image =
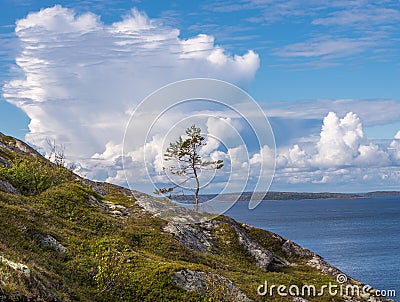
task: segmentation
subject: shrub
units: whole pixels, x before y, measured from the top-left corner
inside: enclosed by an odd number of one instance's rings
[[[10,168],[6,167],[0,167],[0,175],[7,179],[7,180],[23,194],[30,195],[34,195],[39,194],[49,188],[67,181],[72,180],[72,173],[65,168],[51,163],[43,158],[35,157],[31,157],[27,158],[18,158],[14,159]]]

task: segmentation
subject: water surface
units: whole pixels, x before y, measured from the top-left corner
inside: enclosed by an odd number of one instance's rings
[[[237,202],[226,214],[238,220],[276,233],[290,239],[322,256],[326,261],[342,270],[348,275],[381,290],[395,289],[397,300],[400,294],[400,196],[394,197],[380,197],[353,199],[305,200],[275,201],[263,202],[254,210],[248,210],[248,202]]]

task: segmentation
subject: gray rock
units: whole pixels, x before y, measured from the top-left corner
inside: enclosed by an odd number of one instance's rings
[[[229,301],[247,302],[251,300],[242,292],[240,288],[235,285],[232,281],[224,277],[217,274],[203,272],[201,271],[195,271],[187,269],[182,270],[174,272],[171,278],[175,283],[179,287],[187,291],[195,291],[207,295],[214,294],[216,293],[224,297],[224,300]]]
[[[11,167],[11,164],[4,158],[0,156],[0,165],[2,165],[9,168]]]
[[[0,189],[2,188],[7,192],[14,194],[16,194],[20,195],[20,194],[17,189],[14,188],[11,184],[6,181],[2,180],[0,180]]]
[[[123,213],[117,210],[111,210],[113,211],[109,211],[109,214],[115,216],[123,216]]]
[[[146,211],[152,213],[156,217],[177,223],[186,224],[203,222],[211,220],[215,215],[204,212],[191,210],[191,209],[182,206],[178,206],[170,201],[165,199],[156,198],[147,194],[136,191],[132,191],[133,195],[136,199],[137,204],[142,207]]]
[[[27,276],[31,275],[30,274],[30,269],[24,264],[11,261],[0,255],[0,263],[7,265],[13,269],[21,272]],[[1,295],[0,297],[1,298]]]
[[[6,141],[5,139],[5,135],[1,134],[3,135],[0,135],[0,148],[4,148],[18,153],[19,154],[29,154],[33,156],[37,156],[42,157],[39,152],[38,152],[34,149],[25,143],[18,139],[9,137]]]
[[[233,219],[229,219],[230,225],[233,226],[238,236],[239,243],[253,256],[256,261],[257,266],[266,270],[273,270],[277,268],[289,265],[289,262],[282,258],[275,255],[263,247],[256,241],[247,235],[244,228],[235,221]]]
[[[325,261],[318,255],[314,254],[313,258],[309,260],[306,264],[309,266],[314,268],[322,272],[327,275],[334,277],[335,277],[340,274],[343,274],[343,272],[331,265]],[[345,283],[348,283],[351,279],[352,278],[348,278],[349,280]]]
[[[262,268],[267,269],[273,260],[274,255],[270,252],[266,250],[259,244],[255,241],[250,238],[239,226],[234,223],[235,224],[232,224],[238,236],[239,243],[254,257],[258,266]]]
[[[166,232],[173,234],[176,239],[183,245],[190,249],[204,253],[209,253],[215,251],[213,244],[211,242],[212,237],[211,232],[204,228],[198,225],[192,225],[178,224],[170,222],[162,229]]]
[[[175,238],[183,245],[191,249],[202,252],[209,252],[213,250],[210,231],[220,224],[214,220],[210,220],[210,216],[205,213],[197,213],[184,207],[174,205],[162,200],[153,197],[143,193],[135,192],[134,195],[137,199],[137,203],[147,211],[153,213],[153,215],[170,221],[164,231],[174,234]],[[238,236],[239,242],[255,259],[257,266],[267,270],[289,265],[289,262],[273,254],[264,248],[256,241],[249,237],[245,231],[245,229],[232,219],[227,218],[224,222],[233,226]]]
[[[106,196],[108,193],[104,188],[98,185],[95,185],[90,188],[93,190],[93,191],[101,196]]]
[[[110,215],[120,217],[125,217],[129,215],[130,213],[128,209],[124,206],[110,202],[111,201],[104,200],[101,202],[97,200],[94,196],[89,196],[88,202],[98,207],[104,212],[105,212]]]
[[[232,219],[226,218],[225,221],[213,220],[195,224],[183,224],[170,222],[164,227],[163,231],[173,234],[176,239],[183,245],[193,250],[205,253],[211,253],[215,251],[212,241],[212,231],[223,223],[226,223],[233,227],[238,236],[239,243],[252,255],[256,262],[256,265],[266,270],[271,270],[288,265],[289,265],[289,262],[275,255],[263,247],[256,241],[248,236],[243,227]]]
[[[289,256],[294,256],[292,255],[298,256],[304,258],[311,258],[315,256],[315,253],[314,253],[309,250],[302,247],[295,243],[290,240],[286,240],[283,244],[282,247],[282,251]]]
[[[175,283],[178,286],[183,289],[187,291],[197,291],[203,294],[207,293],[206,292],[206,273],[204,272],[188,270],[183,270],[175,272],[174,272],[171,278]]]
[[[67,248],[60,244],[55,238],[50,235],[47,235],[41,239],[41,243],[43,246],[47,246],[52,247],[60,254],[62,254],[67,252]]]
[[[128,197],[132,197],[132,191],[127,188],[112,184],[109,183],[92,181],[88,179],[80,178],[80,181],[86,186],[90,188],[99,195],[104,196],[108,195],[110,189],[111,190],[116,190],[124,195]]]
[[[15,147],[19,150],[23,152],[31,155],[36,156],[40,155],[36,150],[29,146],[25,143],[17,139],[15,139]]]
[[[93,205],[97,206],[98,207],[103,211],[107,212],[108,211],[108,207],[104,204],[100,202],[93,196],[89,196],[88,202]]]

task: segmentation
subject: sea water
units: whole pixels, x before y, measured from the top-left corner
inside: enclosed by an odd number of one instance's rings
[[[299,244],[322,256],[327,262],[337,267],[349,276],[380,290],[396,290],[396,301],[400,296],[400,196],[394,197],[379,197],[352,199],[303,200],[271,201],[263,202],[253,210],[248,210],[248,202],[238,202],[229,210],[225,214],[245,223],[274,232]]]

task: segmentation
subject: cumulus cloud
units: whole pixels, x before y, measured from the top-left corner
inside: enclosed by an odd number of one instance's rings
[[[6,83],[3,88],[3,95],[6,100],[22,109],[31,119],[26,140],[40,147],[44,147],[47,136],[53,138],[58,142],[66,145],[68,157],[81,162],[80,168],[87,176],[98,179],[122,181],[122,166],[120,158],[123,134],[131,112],[144,97],[156,89],[170,82],[192,77],[215,77],[236,83],[251,80],[259,67],[259,56],[251,50],[243,55],[230,55],[221,46],[215,45],[213,37],[205,34],[186,39],[181,39],[179,29],[168,27],[159,22],[149,18],[145,13],[134,9],[120,21],[112,24],[105,24],[100,20],[100,16],[90,13],[78,15],[71,9],[57,5],[30,14],[16,23],[15,33],[23,50],[16,56],[16,63],[20,68],[22,76]],[[157,148],[158,138],[154,138],[150,148]],[[154,163],[159,171],[159,159]]]
[[[279,156],[284,157],[278,161],[286,167],[324,169],[325,168],[339,168],[345,166],[359,166],[363,167],[376,166],[386,166],[391,164],[390,158],[389,154],[377,145],[370,142],[364,137],[363,126],[360,119],[355,113],[349,112],[342,118],[338,117],[337,113],[331,112],[325,116],[318,141],[305,152],[297,143],[286,151],[284,149]]]
[[[316,163],[322,166],[331,166],[350,165],[353,159],[358,156],[360,143],[364,137],[361,122],[355,114],[350,112],[341,120],[335,113],[330,112],[324,119],[319,141],[317,144],[317,154],[315,158]]]
[[[296,185],[311,183],[330,190],[334,187],[348,186],[347,191],[351,185],[360,190],[370,190],[369,184],[374,183],[375,188],[384,187],[393,187],[399,179],[399,174],[395,169],[400,163],[400,144],[399,140],[394,140],[386,147],[368,140],[364,135],[363,126],[359,117],[355,113],[349,112],[341,119],[335,112],[330,112],[324,117],[319,137],[316,142],[301,143],[278,149],[276,178],[275,183],[285,183]]]
[[[250,164],[258,164],[265,163],[269,165],[269,166],[273,166],[272,162],[275,154],[274,153],[268,145],[266,145],[262,147],[259,153],[255,153],[250,159]]]

